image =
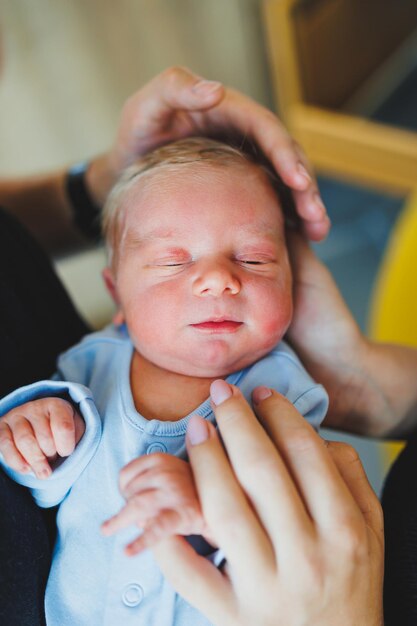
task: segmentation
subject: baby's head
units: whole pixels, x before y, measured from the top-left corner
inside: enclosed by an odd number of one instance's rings
[[[283,336],[290,322],[292,313],[291,275],[285,240],[283,211],[270,173],[239,150],[209,139],[192,138],[179,141],[157,149],[128,169],[112,191],[104,209],[103,226],[109,252],[109,266],[104,273],[107,286],[123,314],[135,349],[147,360],[166,370],[197,377],[220,377],[249,365],[269,352]]]

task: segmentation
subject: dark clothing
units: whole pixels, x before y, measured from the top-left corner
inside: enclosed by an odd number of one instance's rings
[[[46,255],[20,224],[0,208],[0,397],[16,388],[43,378],[48,378],[54,372],[57,355],[75,343],[90,330],[75,309]],[[0,471],[0,623],[9,626],[36,626],[44,624],[44,592],[50,564],[54,527],[54,512],[39,510],[27,489],[21,488]]]
[[[51,545],[48,534],[48,524],[43,511],[37,507],[28,490],[20,486],[9,478],[0,470],[0,623],[9,626],[36,626],[45,624],[44,611],[44,594],[51,561]],[[49,526],[53,527],[54,519]]]
[[[408,443],[393,465],[386,481],[382,499],[385,521],[386,554],[385,559],[384,607],[385,622],[386,626],[417,626],[417,434]]]
[[[57,355],[78,341],[89,329],[76,311],[64,288],[57,277],[47,256],[18,222],[0,208],[0,397],[20,386],[44,378],[49,378],[54,371]]]

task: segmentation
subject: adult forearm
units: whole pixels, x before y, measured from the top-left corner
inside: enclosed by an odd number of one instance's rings
[[[294,314],[288,337],[307,369],[317,381],[323,384],[329,395],[330,403],[325,425],[331,428],[368,436],[387,437],[404,437],[417,427],[417,349],[373,342],[363,335],[343,299],[333,278],[328,270],[318,259],[303,239],[295,233],[287,232],[287,239],[291,256],[294,280]]]
[[[375,393],[375,406],[371,406],[369,397],[367,415],[369,427],[369,434],[376,436],[399,438],[405,438],[417,429],[417,349],[399,345],[371,343],[367,359],[367,370],[370,374],[369,379],[369,394]],[[381,405],[381,413],[379,413],[378,405]]]
[[[331,401],[331,411],[326,422],[330,427],[367,436],[390,438],[406,438],[412,431],[417,429],[417,349],[390,344],[385,344],[364,340],[362,348],[357,351],[356,359],[344,376],[344,384],[332,390]]]
[[[65,170],[52,173],[31,177],[7,179],[0,180],[0,205],[10,212],[21,221],[46,250],[55,252],[82,244],[85,240],[74,224],[72,209],[65,192]]]
[[[37,176],[0,180],[0,205],[9,211],[22,222],[45,249],[51,252],[62,252],[82,246],[89,242],[89,238],[81,232],[74,219],[75,215],[73,206],[67,192],[67,180],[68,168]],[[84,177],[84,185],[90,201],[98,207],[102,206],[110,190],[116,181],[121,170],[112,164],[111,153],[105,153],[89,161]],[[84,207],[78,207],[79,212]]]

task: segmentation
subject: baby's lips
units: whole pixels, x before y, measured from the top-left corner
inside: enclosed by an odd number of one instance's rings
[[[211,322],[216,322],[218,323],[227,321],[234,322],[242,323],[240,319],[239,319],[235,316],[231,314],[226,314],[222,315],[215,315],[209,316],[200,320],[200,321],[193,322],[191,325],[196,325]]]
[[[222,320],[210,320],[190,325],[193,327],[200,330],[216,331],[223,332],[233,332],[237,330],[243,323],[243,322],[227,319]]]

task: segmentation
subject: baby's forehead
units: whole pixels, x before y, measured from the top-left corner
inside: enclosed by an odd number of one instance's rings
[[[223,168],[190,163],[190,167],[152,169],[138,178],[130,190],[130,195],[125,201],[122,237],[124,241],[149,241],[153,239],[180,239],[181,234],[188,236],[198,226],[201,238],[206,235],[210,238],[213,232],[218,232],[219,224],[227,231],[234,232],[234,239],[255,238],[284,239],[284,221],[280,203],[266,175],[258,168],[249,164],[245,167]],[[237,177],[230,176],[233,170]]]
[[[160,163],[155,167],[150,168],[138,173],[126,186],[120,198],[121,204],[128,200],[135,198],[137,203],[141,200],[146,200],[154,194],[159,195],[163,193],[168,194],[174,190],[178,195],[182,190],[185,194],[189,193],[190,185],[205,189],[211,193],[215,190],[221,190],[225,183],[225,178],[235,174],[250,185],[252,189],[267,190],[272,194],[281,208],[280,200],[267,173],[260,165],[242,158],[225,162],[192,161],[177,163]]]

